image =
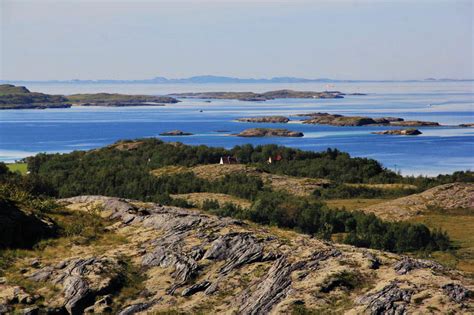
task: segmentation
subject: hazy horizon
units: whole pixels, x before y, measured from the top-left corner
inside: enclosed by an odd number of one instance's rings
[[[235,1],[198,0],[152,1],[68,0],[64,1],[0,0],[1,12],[0,80],[20,81],[67,80],[141,80],[161,76],[169,78],[184,78],[206,74],[243,78],[269,78],[273,77],[326,78],[338,80],[422,80],[426,78],[474,79],[473,58],[473,2],[464,0],[446,1],[304,1]]]

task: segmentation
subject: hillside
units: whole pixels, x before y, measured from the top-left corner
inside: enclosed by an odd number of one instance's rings
[[[419,194],[411,195],[387,202],[374,205],[363,209],[366,212],[372,212],[382,218],[392,220],[406,220],[422,213],[435,210],[446,211],[462,209],[468,210],[472,214],[474,214],[474,184],[470,183],[450,183],[452,184],[441,185],[427,190]]]
[[[115,94],[104,93],[86,94],[77,94],[68,96],[44,94],[45,93],[30,92],[26,87],[4,84],[0,86],[0,109],[35,109],[58,108],[68,108],[73,105],[90,106],[110,106],[114,107],[129,106],[161,106],[166,103],[176,103],[179,101],[174,98],[167,96],[137,95]]]
[[[474,287],[474,283],[457,272],[430,261],[413,259],[384,252],[336,244],[288,231],[257,225],[243,221],[216,217],[191,210],[101,196],[82,196],[61,200],[67,209],[55,210],[55,219],[61,220],[74,213],[87,217],[97,213],[98,218],[84,222],[86,228],[94,222],[103,224],[95,238],[85,241],[82,233],[72,237],[65,236],[45,243],[37,250],[25,250],[5,267],[0,289],[0,309],[4,311],[36,310],[59,313],[79,314],[83,312],[128,314],[156,312],[179,314],[242,314],[285,313],[302,314],[326,312],[356,314],[447,313],[468,313],[474,310],[469,291]]]
[[[8,84],[2,84],[0,87],[0,109],[34,109],[57,108],[66,108],[72,106],[68,103],[68,99],[60,95],[52,95],[41,93],[31,92],[26,88],[22,86],[16,86]]]
[[[207,164],[186,168],[188,167],[182,167],[170,166],[157,169],[152,171],[153,175],[158,176],[173,175],[181,173],[190,172],[194,173],[199,178],[200,178],[212,181],[224,178],[226,175],[239,174],[256,177],[262,180],[265,184],[278,191],[284,191],[293,195],[302,196],[309,196],[317,189],[329,184],[330,180],[322,179],[290,176],[286,175],[274,174],[263,171],[254,166],[242,164],[226,164],[222,165],[218,164]]]

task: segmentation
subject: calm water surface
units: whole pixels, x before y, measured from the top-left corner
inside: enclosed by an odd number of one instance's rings
[[[210,103],[200,100],[184,100],[180,103],[159,107],[110,108],[98,107],[76,107],[68,109],[30,110],[0,110],[0,160],[11,161],[40,152],[67,152],[94,148],[106,145],[121,139],[130,139],[142,137],[158,137],[159,133],[175,129],[191,132],[194,136],[184,137],[160,137],[166,141],[178,141],[194,145],[201,144],[226,147],[248,143],[257,144],[275,143],[307,150],[324,150],[329,147],[347,151],[352,155],[377,159],[385,166],[409,174],[433,175],[474,168],[474,128],[459,128],[458,123],[474,123],[474,91],[473,82],[452,83],[353,83],[329,85],[309,83],[305,84],[214,85],[204,84],[157,85],[147,84],[33,84],[26,86],[33,91],[62,94],[101,92],[160,95],[169,93],[199,91],[253,91],[257,92],[287,88],[298,90],[339,90],[343,92],[365,92],[367,96],[347,96],[343,99],[275,100],[264,102],[245,102],[230,100],[214,100]],[[240,117],[266,115],[290,115],[314,111],[375,117],[390,116],[421,120],[437,121],[446,126],[438,128],[419,128],[424,134],[414,137],[372,135],[373,131],[387,130],[387,127],[341,127],[310,125],[301,125],[294,116],[289,124],[256,124],[240,123],[232,121]],[[256,127],[278,127],[305,132],[304,138],[241,138],[231,135],[247,128]]]

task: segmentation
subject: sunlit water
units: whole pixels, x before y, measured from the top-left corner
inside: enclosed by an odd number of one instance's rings
[[[455,125],[474,122],[473,82],[441,83],[429,82],[424,83],[362,83],[330,84],[261,84],[257,85],[199,84],[162,85],[148,84],[33,84],[26,86],[33,91],[61,94],[100,92],[139,94],[161,94],[198,91],[252,91],[259,92],[287,88],[299,90],[339,90],[346,93],[359,92],[369,93],[365,96],[347,96],[343,99],[274,100],[265,102],[245,102],[230,100],[214,100],[210,103],[199,100],[183,100],[179,103],[160,107],[130,107],[126,108],[76,107],[68,109],[26,110],[0,110],[0,160],[12,161],[40,152],[69,152],[73,150],[84,150],[103,146],[121,139],[130,139],[144,137],[158,137],[161,132],[177,129],[193,133],[193,136],[177,137],[159,137],[166,141],[179,141],[191,145],[203,144],[228,148],[245,143],[260,144],[273,143],[315,151],[324,150],[329,147],[348,152],[354,156],[375,158],[385,166],[407,174],[433,175],[474,168],[474,128],[460,128]],[[240,117],[266,115],[291,115],[315,111],[376,117],[391,116],[421,120],[436,121],[447,126],[436,128],[419,127],[423,135],[414,137],[374,135],[373,131],[387,130],[387,127],[338,127],[300,124],[294,116],[289,124],[258,124],[240,123],[233,121]],[[250,127],[264,127],[285,128],[304,132],[304,138],[240,138],[232,135]]]

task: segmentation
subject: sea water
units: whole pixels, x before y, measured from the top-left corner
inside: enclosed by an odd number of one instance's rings
[[[405,174],[421,175],[433,175],[474,168],[474,128],[461,128],[456,125],[474,122],[474,91],[473,82],[422,82],[378,83],[342,83],[332,84],[316,83],[294,84],[180,84],[173,85],[157,84],[123,84],[33,83],[26,86],[32,91],[56,94],[91,93],[99,92],[160,95],[182,92],[213,91],[250,91],[259,92],[281,89],[309,90],[313,91],[336,90],[347,93],[367,93],[367,95],[348,95],[341,99],[280,99],[263,102],[247,102],[235,100],[214,100],[182,99],[180,103],[163,106],[117,107],[74,107],[67,109],[25,110],[0,110],[0,160],[9,162],[41,152],[69,152],[75,150],[86,150],[110,144],[118,140],[148,137],[157,137],[167,141],[177,141],[193,145],[203,144],[228,148],[248,143],[255,145],[273,143],[308,150],[318,151],[333,148],[348,152],[353,156],[374,158],[387,167]],[[302,124],[292,115],[311,112],[325,112],[347,115],[361,115],[373,117],[393,116],[411,120],[437,121],[445,127],[418,127],[423,134],[418,136],[398,136],[376,135],[371,132],[391,129],[383,126],[355,127],[342,127]],[[243,130],[252,127],[284,128],[303,132],[305,136],[301,138],[243,138],[233,135]],[[283,115],[292,118],[289,124],[256,124],[235,122],[236,118],[263,115]],[[160,137],[160,133],[177,129],[194,134],[191,136]]]

